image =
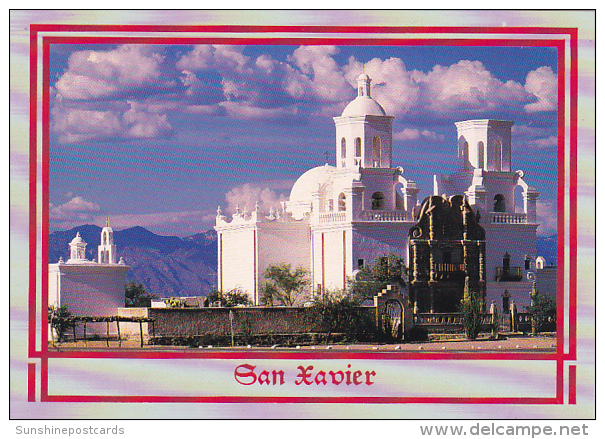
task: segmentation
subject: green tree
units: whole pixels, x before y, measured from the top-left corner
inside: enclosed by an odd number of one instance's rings
[[[264,275],[266,280],[261,287],[261,303],[265,306],[281,305],[286,306],[293,306],[299,303],[308,296],[310,287],[309,272],[302,268],[298,267],[293,271],[290,264],[281,263],[283,264],[271,265],[265,270]]]
[[[126,285],[125,296],[125,307],[150,307],[152,299],[157,299],[157,296],[148,292],[142,284],[137,284],[134,282],[130,282]]]
[[[207,296],[210,303],[214,303],[219,302],[221,307],[249,306],[252,305],[252,301],[250,299],[248,294],[244,292],[239,288],[235,288],[224,293],[223,293],[215,289],[214,288],[208,296]]]
[[[371,339],[375,334],[375,325],[369,314],[364,311],[357,299],[343,292],[327,292],[316,296],[313,301],[307,317],[310,321],[316,324],[318,328],[326,333],[326,343],[328,343],[333,333],[341,333],[345,335],[345,339],[349,341],[363,341]]]
[[[392,253],[380,256],[375,259],[374,265],[364,267],[357,275],[355,279],[350,279],[348,283],[348,290],[352,296],[360,300],[374,296],[386,288],[387,285],[399,286],[400,288],[405,286],[405,278],[407,275],[407,269],[404,259],[400,256]]]
[[[534,281],[532,288],[532,292],[530,293],[531,303],[530,305],[524,307],[527,313],[529,313],[531,317],[532,329],[532,334],[535,335],[544,330],[547,325],[552,324],[556,321],[556,302],[549,296],[543,294],[538,291]]]
[[[67,304],[64,304],[59,307],[52,305],[48,307],[48,320],[57,335],[58,340],[60,343],[67,330],[73,325],[69,320],[72,316]]]
[[[464,298],[461,302],[461,311],[464,329],[467,338],[471,340],[475,340],[480,332],[483,303],[482,297],[480,293],[471,291],[469,287],[469,279],[468,276],[465,280],[464,293]]]

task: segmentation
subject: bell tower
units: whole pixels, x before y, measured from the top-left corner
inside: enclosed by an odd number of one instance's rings
[[[392,159],[392,116],[387,116],[385,111],[380,104],[371,97],[371,79],[367,74],[363,73],[357,77],[357,97],[347,105],[341,116],[334,118],[336,129],[336,168],[390,168]]]
[[[101,243],[98,248],[98,262],[101,264],[116,264],[116,246],[114,245],[113,234],[113,230],[108,224],[108,217],[106,220],[106,226],[102,229],[101,234]]]
[[[78,231],[76,237],[71,241],[69,245],[70,251],[70,261],[78,261],[86,259],[85,253],[86,247],[86,243],[81,236]]]

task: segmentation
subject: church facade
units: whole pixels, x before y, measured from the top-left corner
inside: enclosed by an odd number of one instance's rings
[[[260,290],[265,269],[271,264],[284,263],[307,269],[311,276],[314,293],[346,289],[348,279],[353,278],[366,264],[372,264],[376,257],[390,253],[402,256],[410,268],[410,230],[417,225],[421,211],[417,184],[405,176],[402,168],[392,164],[392,116],[387,115],[381,105],[371,97],[371,79],[364,73],[357,78],[357,97],[347,105],[341,116],[334,118],[335,132],[336,166],[324,165],[305,172],[293,186],[289,198],[279,211],[261,212],[257,205],[249,212],[246,205],[228,218],[218,208],[215,227],[218,235],[218,289],[222,291],[239,288],[248,293],[255,304],[260,304]],[[446,200],[457,194],[485,233],[483,241],[484,287],[486,300],[502,305],[504,295],[519,306],[528,303],[531,288],[530,275],[535,269],[536,251],[536,207],[537,191],[525,184],[522,171],[511,171],[511,122],[488,120],[457,122],[459,169],[455,174],[434,177],[434,194]],[[519,186],[523,192],[524,206],[514,206],[515,190]]]

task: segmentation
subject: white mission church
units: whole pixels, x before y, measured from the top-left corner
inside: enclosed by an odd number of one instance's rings
[[[392,164],[392,116],[388,116],[380,104],[371,97],[371,79],[364,73],[357,78],[358,96],[346,106],[341,116],[334,118],[336,130],[336,167],[325,165],[311,169],[303,174],[293,186],[288,200],[280,211],[262,212],[256,207],[250,211],[237,209],[230,220],[218,208],[215,228],[218,234],[218,290],[225,291],[238,287],[247,292],[255,304],[259,304],[264,271],[270,264],[283,263],[307,269],[311,274],[314,292],[345,289],[348,278],[354,277],[359,269],[387,253],[395,253],[404,257],[409,267],[408,235],[419,209],[418,188],[414,182],[405,178],[402,168]],[[486,302],[507,307],[510,299],[520,306],[529,303],[529,295],[536,268],[536,201],[539,193],[524,181],[523,171],[513,171],[511,167],[511,122],[495,120],[471,120],[457,123],[459,170],[451,175],[435,175],[433,194],[448,197],[458,194],[464,194],[485,232],[485,270]],[[522,192],[524,206],[515,206],[515,191],[518,187]]]

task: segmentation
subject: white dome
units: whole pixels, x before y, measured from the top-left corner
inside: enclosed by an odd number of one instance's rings
[[[83,239],[80,235],[78,231],[77,234],[75,238],[69,243],[73,245],[84,243],[85,244],[84,240]]]
[[[336,168],[326,164],[326,165],[313,168],[304,173],[294,184],[291,191],[289,200],[287,204],[289,210],[296,219],[301,219],[305,214],[310,212],[313,198],[313,194],[330,183],[332,173]]]
[[[370,80],[369,76],[363,72],[357,77],[357,81],[366,81]]]
[[[344,110],[342,114],[343,117],[353,117],[370,115],[373,116],[386,116],[386,112],[381,105],[369,96],[359,96],[348,104]]]

